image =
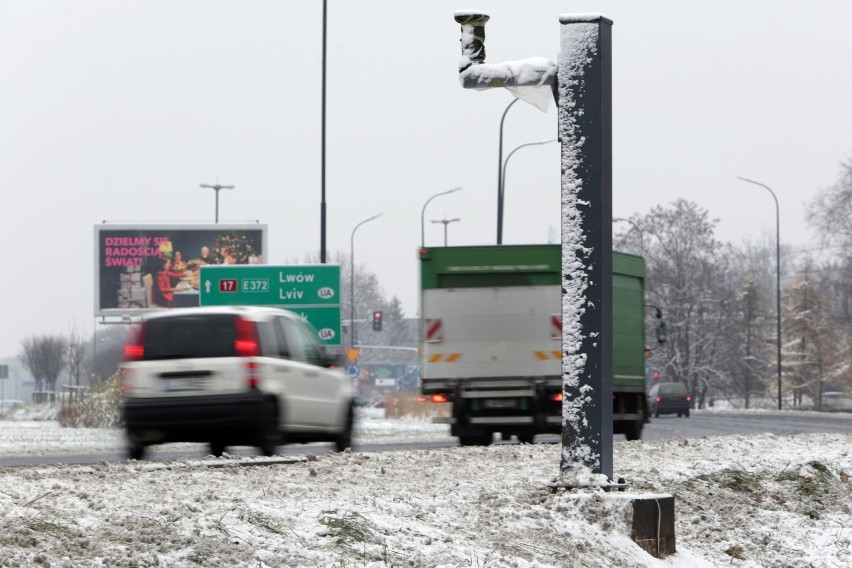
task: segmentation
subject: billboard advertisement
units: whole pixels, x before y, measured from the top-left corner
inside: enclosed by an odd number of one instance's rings
[[[94,226],[95,246],[95,271],[94,308],[95,316],[128,315],[147,310],[198,306],[200,267],[207,265],[241,265],[264,264],[267,253],[267,226],[262,224],[162,225],[104,225]]]

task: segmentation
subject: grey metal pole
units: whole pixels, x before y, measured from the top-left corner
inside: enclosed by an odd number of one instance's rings
[[[502,244],[503,210],[503,161],[502,157],[503,149],[503,129],[505,117],[509,110],[519,99],[515,97],[508,105],[501,116],[499,135],[498,164],[498,181],[497,204],[497,244]]]
[[[567,479],[584,467],[611,480],[613,470],[612,361],[612,21],[600,14],[561,15],[561,50],[559,56],[559,134],[562,145],[569,151],[562,153],[562,223],[578,224],[582,227],[581,243],[575,243],[576,237],[563,230],[562,239],[563,266],[580,261],[583,271],[565,272],[562,277],[563,320],[579,315],[581,333],[577,335],[563,328],[563,423],[561,472]]]
[[[354,291],[354,239],[355,233],[360,226],[381,216],[382,214],[380,213],[362,221],[355,226],[351,234],[350,245],[350,347],[354,349],[356,331],[355,333],[355,314]]]
[[[215,190],[215,223],[219,223],[219,191],[222,189],[234,189],[235,186],[231,185],[227,185],[214,184],[216,185],[201,184],[200,187],[203,188],[209,188]]]
[[[446,247],[448,244],[447,231],[447,227],[449,223],[460,221],[460,218],[454,218],[451,219],[432,220],[432,223],[442,223],[444,226],[444,246]]]
[[[432,195],[424,204],[421,211],[421,247],[425,247],[425,211],[427,206],[431,201],[437,197],[459,191],[463,188],[461,187],[456,187],[449,190]]]
[[[323,0],[322,27],[322,76],[321,99],[321,216],[320,263],[325,265],[326,261],[326,79],[327,57],[327,0]]]
[[[750,179],[738,176],[738,179],[764,188],[769,191],[773,198],[775,203],[776,213],[776,292],[777,356],[777,399],[778,409],[782,410],[782,354],[781,347],[782,341],[781,334],[782,324],[780,272],[780,209],[778,200],[776,195],[771,188],[764,184]]]

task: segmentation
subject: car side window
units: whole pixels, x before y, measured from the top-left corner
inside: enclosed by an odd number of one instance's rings
[[[324,363],[324,355],[319,343],[315,340],[311,331],[307,326],[299,322],[295,327],[299,336],[307,361],[312,364],[322,366]]]
[[[281,317],[278,320],[290,345],[291,358],[311,364],[316,365],[323,365],[324,361],[323,354],[317,342],[312,338],[309,330],[302,322],[291,318]]]
[[[273,322],[271,321],[258,321],[256,324],[261,345],[261,351],[264,356],[273,357],[279,357],[278,345]]]
[[[284,327],[287,322],[285,318],[276,317],[273,325],[275,334],[277,349],[277,356],[282,358],[293,359],[294,355]]]

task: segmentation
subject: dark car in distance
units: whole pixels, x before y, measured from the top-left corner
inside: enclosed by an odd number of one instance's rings
[[[656,383],[649,391],[649,408],[650,412],[654,417],[658,417],[662,414],[672,414],[676,413],[678,417],[684,416],[689,417],[692,404],[692,398],[689,394],[686,387],[683,383],[673,382]]]

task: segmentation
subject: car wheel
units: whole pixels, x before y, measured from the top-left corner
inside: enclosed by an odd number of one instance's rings
[[[655,418],[659,418],[660,417],[660,413],[659,411],[655,411],[654,416]]]
[[[688,409],[684,412],[684,416],[688,418],[690,415],[690,410]]]
[[[282,444],[282,439],[279,430],[279,416],[277,404],[273,401],[268,401],[264,404],[263,415],[260,421],[258,435],[258,448],[263,455],[268,457],[276,454],[278,445]]]
[[[487,446],[491,444],[493,437],[492,433],[488,433],[479,435],[459,436],[459,441],[462,446]]]
[[[223,441],[219,440],[214,440],[209,443],[210,454],[216,457],[221,457],[225,450],[225,445]]]
[[[677,414],[678,417],[682,417],[683,415],[684,414],[680,411],[678,411]]]
[[[131,437],[128,442],[127,448],[129,459],[137,460],[141,460],[144,458],[146,447],[144,443]]]
[[[334,447],[336,451],[341,452],[348,448],[351,448],[352,444],[352,434],[354,423],[354,412],[353,405],[350,403],[347,413],[345,425],[343,430],[334,440]]]

